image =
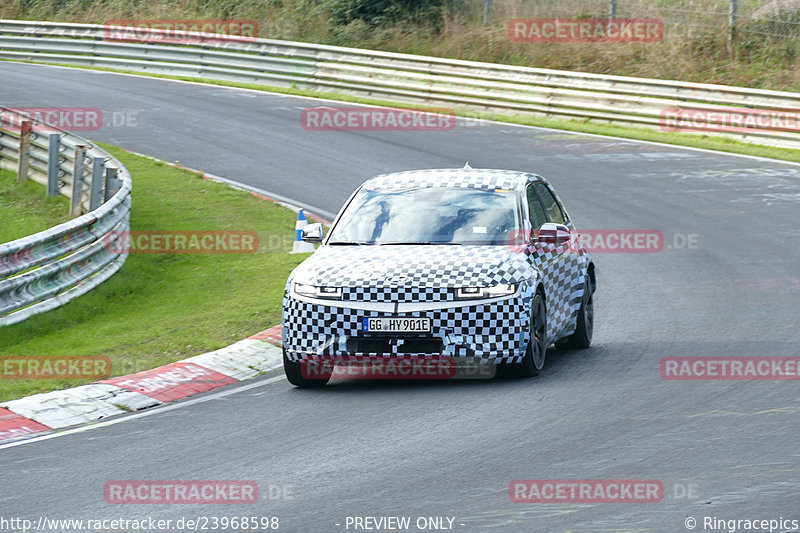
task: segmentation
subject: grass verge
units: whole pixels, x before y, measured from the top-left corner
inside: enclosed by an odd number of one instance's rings
[[[576,132],[594,134],[670,144],[680,146],[762,157],[795,162],[800,162],[800,150],[747,143],[730,138],[709,135],[666,132],[644,128],[595,123],[584,120],[560,120],[529,116],[508,115],[473,111],[459,108],[454,108],[455,114],[459,116]],[[410,109],[431,109],[431,106],[418,105],[325,92],[294,88],[276,87],[255,84],[181,76],[175,76],[109,68],[66,65],[42,62],[32,63],[126,74],[255,90],[261,91],[354,103]],[[433,106],[440,111],[443,106]]]
[[[46,196],[46,187],[27,179],[23,184],[16,184],[16,173],[0,168],[0,243],[4,243],[39,232],[69,220],[69,201],[61,195],[51,198]]]
[[[738,1],[736,39],[728,40],[728,0],[671,0],[618,2],[621,18],[660,19],[665,27],[663,39],[653,42],[520,42],[510,23],[516,19],[585,19],[609,17],[609,1],[585,0],[537,0],[485,2],[481,0],[196,0],[133,2],[126,0],[5,0],[0,3],[0,18],[105,24],[111,20],[126,19],[132,23],[149,20],[248,19],[259,25],[250,35],[268,38],[544,68],[723,84],[767,89],[800,91],[800,5],[796,0]]]
[[[134,177],[134,207],[131,220],[131,230],[258,230],[262,248],[254,255],[131,255],[120,272],[94,291],[63,307],[2,329],[0,356],[5,355],[107,355],[112,359],[113,375],[122,375],[147,369],[224,346],[279,322],[281,293],[288,273],[306,256],[285,254],[290,247],[296,215],[290,210],[221,184],[202,180],[198,175],[124,152],[119,148],[104,146],[124,162]],[[799,162],[800,151],[750,144],[720,137],[662,132],[641,128],[484,113],[455,109],[457,115],[548,128],[642,140]],[[423,106],[323,92],[187,77],[158,75],[115,69],[70,66],[83,68],[249,89],[364,104],[419,109]],[[33,393],[79,385],[80,381],[52,380],[0,380],[0,402]],[[21,236],[40,230],[24,230]],[[0,179],[0,197],[5,190]],[[13,218],[23,218],[24,210]]]
[[[129,374],[223,347],[279,323],[283,287],[289,272],[307,256],[287,254],[293,239],[296,213],[272,202],[146,158],[130,154],[119,148],[102,145],[126,165],[134,178],[131,230],[201,230],[258,231],[260,247],[256,254],[131,254],[120,271],[93,291],[56,310],[34,316],[20,323],[0,329],[0,359],[5,355],[98,355],[111,357],[113,376]],[[0,402],[35,393],[76,386],[87,382],[75,380],[30,380],[0,379]]]

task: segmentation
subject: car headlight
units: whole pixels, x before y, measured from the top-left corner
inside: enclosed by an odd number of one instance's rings
[[[457,289],[456,294],[457,299],[476,299],[495,298],[512,295],[517,291],[517,284],[499,284],[489,287],[461,287]]]
[[[293,291],[298,295],[311,298],[332,299],[341,299],[342,293],[341,287],[332,287],[311,285],[294,282],[293,285]]]

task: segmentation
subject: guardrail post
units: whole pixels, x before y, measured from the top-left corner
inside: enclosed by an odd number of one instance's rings
[[[58,188],[60,168],[60,133],[50,133],[48,136],[49,141],[48,148],[48,161],[47,184],[47,196],[52,197],[58,195]]]
[[[20,184],[27,180],[29,164],[30,142],[32,124],[30,120],[22,120],[20,124],[19,153],[17,175],[17,183]]]
[[[729,21],[729,31],[728,38],[729,42],[733,42],[736,38],[737,27],[738,19],[738,0],[730,0]]]
[[[110,200],[122,186],[122,181],[117,178],[118,168],[108,167],[105,170],[104,198],[104,202]]]
[[[94,157],[92,160],[92,169],[89,201],[90,203],[89,210],[92,211],[102,205],[102,190],[104,175],[105,158],[101,157]]]
[[[70,217],[76,217],[81,215],[81,204],[83,188],[83,183],[84,161],[86,149],[86,145],[75,145],[73,165],[73,176],[71,196]]]

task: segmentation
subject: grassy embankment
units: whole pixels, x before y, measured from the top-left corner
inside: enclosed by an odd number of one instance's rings
[[[44,187],[29,180],[20,185],[16,184],[16,173],[0,168],[0,244],[33,234],[68,220],[68,200],[62,196],[51,198],[46,197]]]
[[[11,0],[0,5],[0,17],[97,23],[124,18],[249,18],[260,23],[262,37],[286,39],[538,67],[725,84],[781,90],[800,91],[800,62],[797,39],[759,38],[748,32],[732,47],[726,42],[724,27],[658,43],[517,43],[508,38],[507,23],[511,18],[566,15],[538,10],[532,4],[496,2],[491,25],[483,26],[478,17],[444,11],[436,17],[389,18],[378,22],[338,15],[333,7],[351,0],[207,2],[203,1],[130,3],[125,0],[76,0],[72,2]],[[121,271],[95,291],[62,308],[1,330],[0,355],[109,355],[116,375],[138,371],[223,346],[278,322],[281,290],[288,271],[304,256],[289,256],[284,249],[267,249],[251,255],[132,255]],[[295,214],[271,203],[175,169],[112,149],[136,176],[132,229],[258,229],[265,242],[283,241],[289,248]],[[539,126],[649,140],[799,161],[798,151],[756,146],[723,139],[583,122],[458,113]],[[62,222],[65,199],[46,200],[33,183],[16,190],[7,172],[0,181],[0,198],[3,208],[0,242]],[[77,384],[63,381],[0,381],[0,400]],[[218,84],[383,105],[392,103],[291,89],[279,89],[243,84],[212,82]],[[559,10],[580,18],[580,1],[561,2]],[[628,15],[650,17],[650,12]]]
[[[508,24],[514,18],[581,18],[606,16],[607,3],[568,0],[528,2],[495,0],[489,25],[483,26],[482,1],[452,0],[398,0],[393,4],[414,6],[412,10],[390,8],[383,13],[367,6],[366,0],[240,0],[200,0],[131,2],[127,0],[36,0],[5,0],[0,6],[0,18],[65,21],[101,24],[112,19],[247,19],[257,21],[261,37],[291,40],[536,67],[723,84],[781,90],[800,91],[800,10],[789,1],[781,12],[770,12],[767,6],[739,3],[739,38],[732,47],[727,42],[726,13],[706,9],[695,0],[665,0],[655,3],[619,2],[620,16],[631,18],[661,18],[665,21],[666,37],[662,42],[641,43],[601,42],[533,43],[515,42],[509,37]],[[450,11],[449,6],[469,6]],[[786,20],[783,25],[771,21]]]
[[[256,254],[131,254],[120,271],[96,289],[58,309],[34,316],[21,323],[0,328],[0,359],[5,355],[98,355],[111,357],[113,375],[122,375],[151,368],[228,345],[279,322],[282,291],[288,274],[306,255],[289,255],[297,215],[291,210],[252,195],[148,159],[126,153],[118,148],[104,146],[124,163],[134,178],[131,230],[202,230],[257,231],[261,245]],[[35,231],[53,225],[66,210],[66,203],[55,210],[55,218],[42,218],[44,188],[34,183],[11,195],[20,198],[34,194],[29,208],[6,208],[10,177],[7,173],[0,182],[3,229],[10,226]],[[75,386],[84,382],[71,380],[22,380],[0,379],[0,401],[44,391]],[[40,218],[32,223],[31,211],[40,212]],[[9,206],[19,206],[22,202],[16,198]]]
[[[800,92],[800,19],[800,10],[781,12],[778,17],[799,22],[778,27],[766,19],[777,15],[740,12],[739,38],[732,46],[727,42],[726,18],[705,13],[683,0],[668,0],[653,7],[626,5],[625,17],[651,18],[678,14],[693,25],[677,26],[665,19],[668,36],[661,42],[639,43],[612,42],[536,43],[515,42],[509,37],[508,22],[515,18],[556,16],[578,18],[600,15],[584,12],[588,4],[582,0],[551,2],[495,2],[490,23],[484,27],[479,9],[463,10],[450,11],[448,6],[470,4],[465,1],[422,0],[410,3],[417,12],[389,11],[378,14],[365,8],[366,0],[300,0],[293,2],[244,0],[240,2],[189,0],[180,3],[166,2],[131,3],[126,0],[78,0],[65,4],[59,0],[40,0],[33,4],[22,0],[12,0],[0,7],[0,17],[97,23],[122,19],[248,19],[258,22],[261,37],[276,38],[517,65],[743,86]],[[456,114],[522,124],[659,142],[795,161],[800,161],[800,151],[748,144],[714,136],[592,123],[582,120],[560,120],[481,113],[457,109]],[[191,81],[363,103],[415,107],[383,101],[289,88],[280,88],[175,76],[157,76]],[[692,30],[686,35],[681,35],[682,28]]]

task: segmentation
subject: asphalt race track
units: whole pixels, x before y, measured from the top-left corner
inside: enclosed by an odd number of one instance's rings
[[[296,390],[275,372],[249,384],[125,418],[106,426],[9,447],[0,446],[0,517],[78,519],[278,516],[282,532],[346,532],[347,517],[454,517],[454,532],[681,532],[690,516],[704,532],[703,519],[800,519],[800,382],[784,380],[663,380],[659,360],[671,356],[798,356],[800,336],[800,166],[665,146],[491,123],[461,122],[449,132],[310,132],[300,126],[302,108],[338,104],[239,90],[87,71],[2,62],[0,66],[0,104],[25,107],[68,106],[101,108],[105,118],[129,118],[82,135],[216,174],[293,199],[329,217],[364,178],[383,172],[464,165],[534,171],[550,178],[579,228],[661,230],[664,248],[655,253],[601,253],[594,256],[598,271],[594,347],[580,352],[549,351],[545,372],[536,379],[444,382],[338,382],[320,390]],[[258,505],[109,505],[103,499],[103,486],[109,480],[202,480],[256,480],[263,494]],[[660,480],[665,489],[659,503],[516,503],[509,500],[508,484],[515,479],[593,479]],[[270,498],[268,487],[288,488],[289,494]]]

